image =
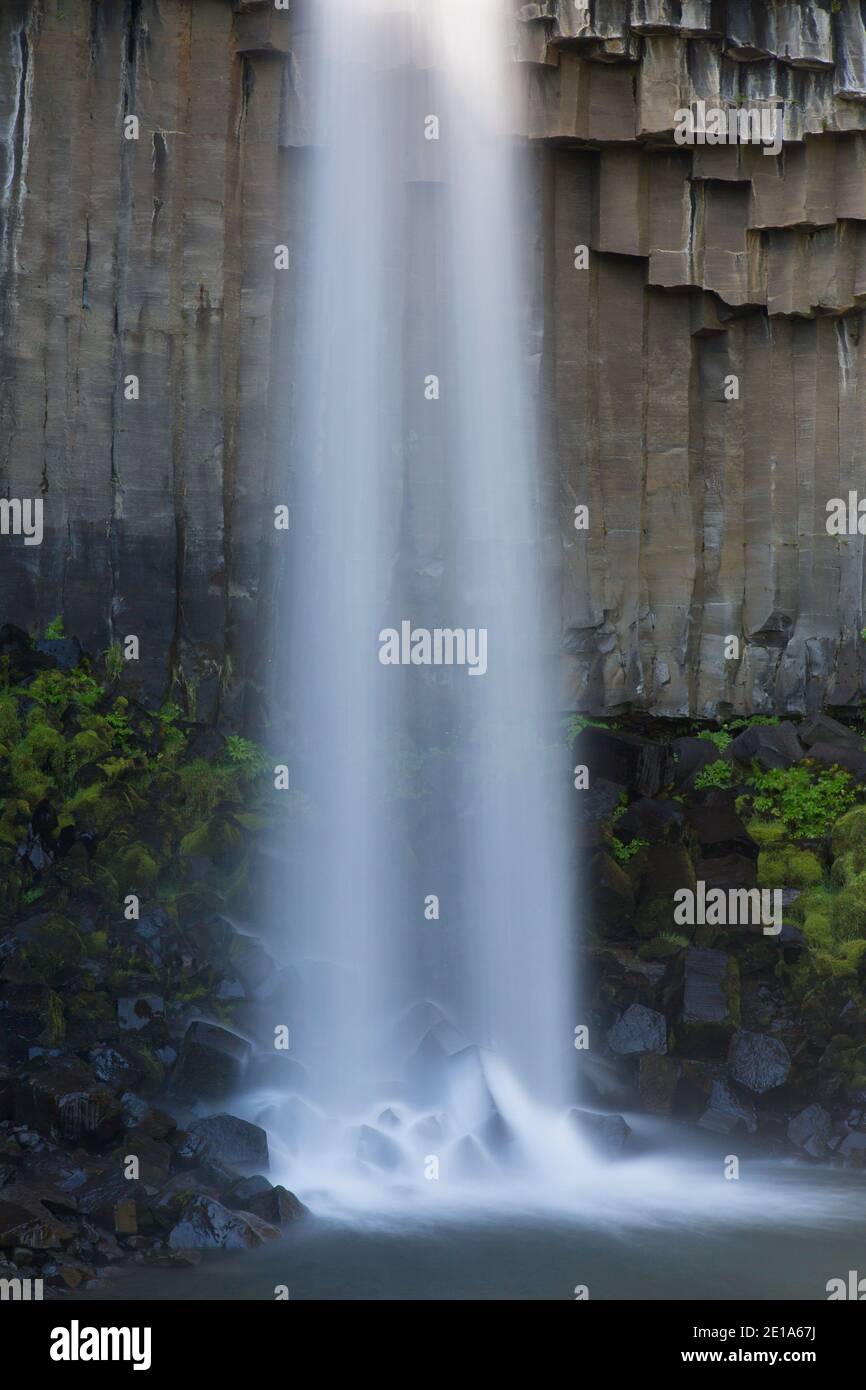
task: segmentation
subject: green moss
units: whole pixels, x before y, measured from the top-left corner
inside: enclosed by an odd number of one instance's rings
[[[833,903],[831,922],[835,938],[840,941],[849,941],[853,939],[866,937],[866,875],[860,875],[849,883],[836,897]]]
[[[131,844],[119,855],[113,868],[115,878],[120,883],[127,884],[130,891],[151,888],[159,876],[159,865],[149,850],[143,844]]]
[[[833,828],[832,837],[832,849],[835,858],[849,851],[858,851],[866,854],[866,806],[857,806],[841,817]]]
[[[760,850],[758,861],[758,887],[772,889],[781,887],[800,888],[814,887],[822,882],[824,873],[822,864],[814,852],[788,845],[780,845]]]
[[[866,850],[859,848],[846,851],[834,860],[831,871],[831,880],[837,888],[844,888],[866,870]]]
[[[746,829],[751,839],[762,848],[780,844],[788,838],[788,832],[782,820],[770,820],[764,821],[753,817],[748,823]]]

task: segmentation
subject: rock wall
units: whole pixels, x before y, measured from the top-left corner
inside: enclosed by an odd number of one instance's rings
[[[526,224],[536,267],[533,339],[545,431],[544,552],[563,655],[563,705],[594,711],[705,715],[857,704],[864,684],[863,537],[827,534],[826,501],[864,490],[866,234],[866,31],[858,0],[803,5],[752,0],[550,0],[515,7],[512,37],[523,94],[518,132],[535,150],[534,206]],[[256,718],[273,640],[274,595],[283,556],[272,507],[286,498],[288,461],[274,442],[291,429],[296,279],[274,270],[274,245],[301,246],[310,135],[310,44],[317,6],[201,0],[9,0],[0,18],[0,493],[45,501],[45,543],[0,537],[0,577],[6,617],[39,628],[59,613],[93,652],[133,632],[141,638],[141,681],[153,693],[176,681],[200,717]],[[677,113],[700,99],[710,106],[780,106],[784,147],[777,158],[754,146],[676,145]],[[126,117],[139,118],[139,139],[124,139]],[[589,507],[588,530],[573,527],[578,505]],[[139,377],[140,399],[127,400],[129,375]]]

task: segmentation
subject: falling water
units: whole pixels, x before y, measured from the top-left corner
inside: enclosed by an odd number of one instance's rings
[[[293,1054],[307,1071],[301,1093],[281,1105],[277,1125],[302,1190],[304,1168],[341,1179],[451,1184],[534,1169],[533,1148],[579,1147],[566,1115],[574,1068],[573,924],[565,843],[563,739],[546,673],[539,575],[537,453],[520,218],[521,156],[511,130],[506,8],[499,0],[327,0],[318,32],[317,133],[309,251],[302,268],[304,302],[295,462],[290,692],[294,735],[293,778],[306,808],[289,925],[298,987],[292,1000]]]
[[[597,1153],[574,1106],[578,1063],[575,876],[567,841],[570,771],[555,696],[556,643],[539,573],[543,516],[532,336],[527,315],[533,270],[526,149],[512,134],[505,0],[325,0],[317,9],[316,142],[294,271],[303,306],[296,363],[287,369],[293,389],[291,574],[283,621],[290,654],[285,679],[292,785],[279,929],[293,964],[285,1009],[293,1040],[287,1082],[250,1098],[248,1114],[268,1127],[273,1173],[319,1212],[386,1214],[452,1207],[462,1220],[483,1210],[554,1210],[613,1230],[721,1220],[727,1228],[811,1220],[822,1201],[828,1220],[834,1199],[790,1182],[725,1182],[721,1163],[680,1140],[676,1159],[645,1116],[630,1117],[639,1139],[625,1167]],[[433,662],[437,629],[456,643],[451,664]]]

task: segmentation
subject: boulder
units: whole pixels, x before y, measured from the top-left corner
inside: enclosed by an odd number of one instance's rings
[[[866,1134],[859,1132],[854,1132],[847,1135],[839,1145],[836,1151],[843,1159],[846,1167],[861,1169],[866,1167]]]
[[[757,860],[759,846],[751,839],[744,824],[730,800],[707,802],[689,807],[684,816],[689,834],[701,859],[720,858],[734,855],[746,859]]]
[[[732,1038],[728,1056],[728,1062],[732,1077],[751,1091],[760,1094],[784,1084],[791,1070],[791,1058],[785,1045],[777,1038],[767,1035],[741,1030]]]
[[[616,730],[587,726],[575,740],[573,750],[574,762],[586,765],[590,771],[590,786],[597,776],[649,797],[653,797],[671,780],[673,761],[668,747],[660,742]]]
[[[777,725],[750,725],[730,745],[730,754],[741,763],[755,762],[764,770],[790,767],[802,759],[803,753],[794,724],[785,721]]]
[[[629,877],[610,855],[603,851],[599,851],[591,857],[584,879],[587,890],[587,918],[603,936],[626,936],[634,907],[634,895]]]
[[[831,1152],[830,1141],[833,1133],[832,1120],[828,1111],[819,1104],[813,1104],[808,1106],[788,1122],[787,1135],[791,1143],[815,1159],[827,1158]]]
[[[748,889],[756,887],[758,882],[757,864],[754,857],[734,854],[698,860],[695,866],[696,878],[705,882],[707,890],[718,888],[725,890],[743,888]]]
[[[178,1151],[179,1158],[199,1160],[203,1158],[233,1167],[252,1168],[267,1168],[269,1161],[268,1145],[266,1132],[259,1126],[229,1114],[220,1114],[196,1121],[189,1127],[188,1138]]]
[[[673,788],[678,794],[693,789],[695,776],[710,764],[721,759],[721,753],[711,741],[694,737],[683,737],[672,740],[671,751],[674,759],[673,768]]]
[[[817,714],[801,722],[796,731],[801,742],[808,750],[814,745],[836,745],[844,747],[852,747],[863,750],[863,738],[853,730],[824,714]]]
[[[276,965],[272,958],[255,937],[237,934],[232,942],[229,952],[229,963],[232,973],[241,981],[248,993],[254,994],[276,973]]]
[[[17,1122],[31,1126],[42,1133],[56,1133],[68,1140],[92,1142],[98,1144],[106,1142],[120,1129],[122,1122],[122,1108],[120,1102],[105,1085],[98,1081],[86,1064],[73,1057],[53,1058],[39,1058],[27,1068],[16,1083],[13,1104],[14,1117]]]
[[[76,1193],[80,1212],[90,1217],[96,1224],[105,1229],[126,1234],[137,1232],[146,1210],[148,1198],[143,1180],[125,1178],[123,1159],[119,1159],[107,1169],[91,1176]],[[128,1228],[132,1225],[131,1206],[135,1212],[134,1222],[135,1230],[130,1232]]]
[[[572,1108],[569,1112],[569,1118],[584,1138],[588,1140],[591,1146],[607,1154],[621,1153],[625,1147],[632,1131],[621,1114],[601,1114]]]
[[[607,1040],[611,1050],[620,1055],[630,1055],[648,1053],[664,1054],[667,1050],[667,1024],[663,1014],[639,1004],[632,1004],[608,1031]]]
[[[685,952],[683,964],[683,1001],[677,1035],[683,1046],[690,1050],[715,1052],[723,1050],[740,1023],[739,971],[734,957],[721,950],[691,948]]]
[[[280,1184],[254,1194],[241,1203],[231,1203],[244,1211],[249,1212],[274,1225],[279,1226],[290,1224],[309,1212],[296,1196]]]
[[[240,1087],[251,1053],[250,1044],[238,1035],[217,1025],[199,1021],[190,1024],[182,1042],[172,1080],[176,1088],[205,1098],[222,1099]]]
[[[635,913],[635,928],[640,936],[651,938],[664,931],[689,934],[692,929],[679,927],[674,920],[674,894],[681,889],[694,889],[696,880],[694,867],[684,844],[661,842],[648,853],[638,888],[638,901]]]
[[[754,1108],[748,1101],[741,1099],[727,1082],[716,1080],[712,1082],[708,1105],[697,1122],[699,1127],[720,1134],[729,1134],[739,1128],[745,1129],[750,1134],[757,1130],[757,1118]]]
[[[604,824],[609,821],[614,812],[620,805],[623,797],[627,794],[624,786],[609,781],[602,777],[590,780],[590,786],[573,797],[570,802],[576,822],[579,842],[585,847],[594,846],[601,842]]]
[[[683,820],[682,808],[674,801],[642,797],[632,803],[616,822],[614,829],[617,837],[626,844],[634,839],[643,840],[652,845],[665,838],[677,838],[682,830]]]
[[[0,1249],[19,1248],[35,1251],[59,1249],[73,1239],[74,1231],[58,1221],[36,1201],[23,1205],[16,1201],[0,1200]]]
[[[670,1056],[648,1053],[641,1056],[639,1068],[638,1089],[643,1108],[650,1113],[665,1115],[672,1114],[677,1087],[681,1074],[680,1062]]]
[[[204,1194],[197,1194],[185,1206],[181,1218],[168,1234],[168,1244],[171,1249],[251,1249],[270,1239],[278,1239],[279,1229],[251,1213],[232,1211],[213,1198]]]
[[[836,766],[848,772],[859,781],[866,781],[866,751],[861,747],[836,744],[819,743],[811,746],[806,757],[826,767]]]

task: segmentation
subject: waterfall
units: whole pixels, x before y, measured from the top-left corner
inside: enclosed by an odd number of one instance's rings
[[[292,441],[293,555],[288,612],[292,771],[301,827],[293,833],[293,871],[284,911],[293,957],[292,1054],[306,1071],[298,1094],[280,1102],[271,1123],[296,1191],[333,1183],[439,1190],[576,1163],[581,1149],[567,1113],[575,1069],[574,920],[566,839],[568,767],[563,730],[556,714],[556,646],[542,596],[535,368],[526,317],[528,250],[520,241],[525,153],[510,135],[510,62],[503,0],[328,0],[321,8],[309,236],[297,270],[302,304],[295,434]]]

